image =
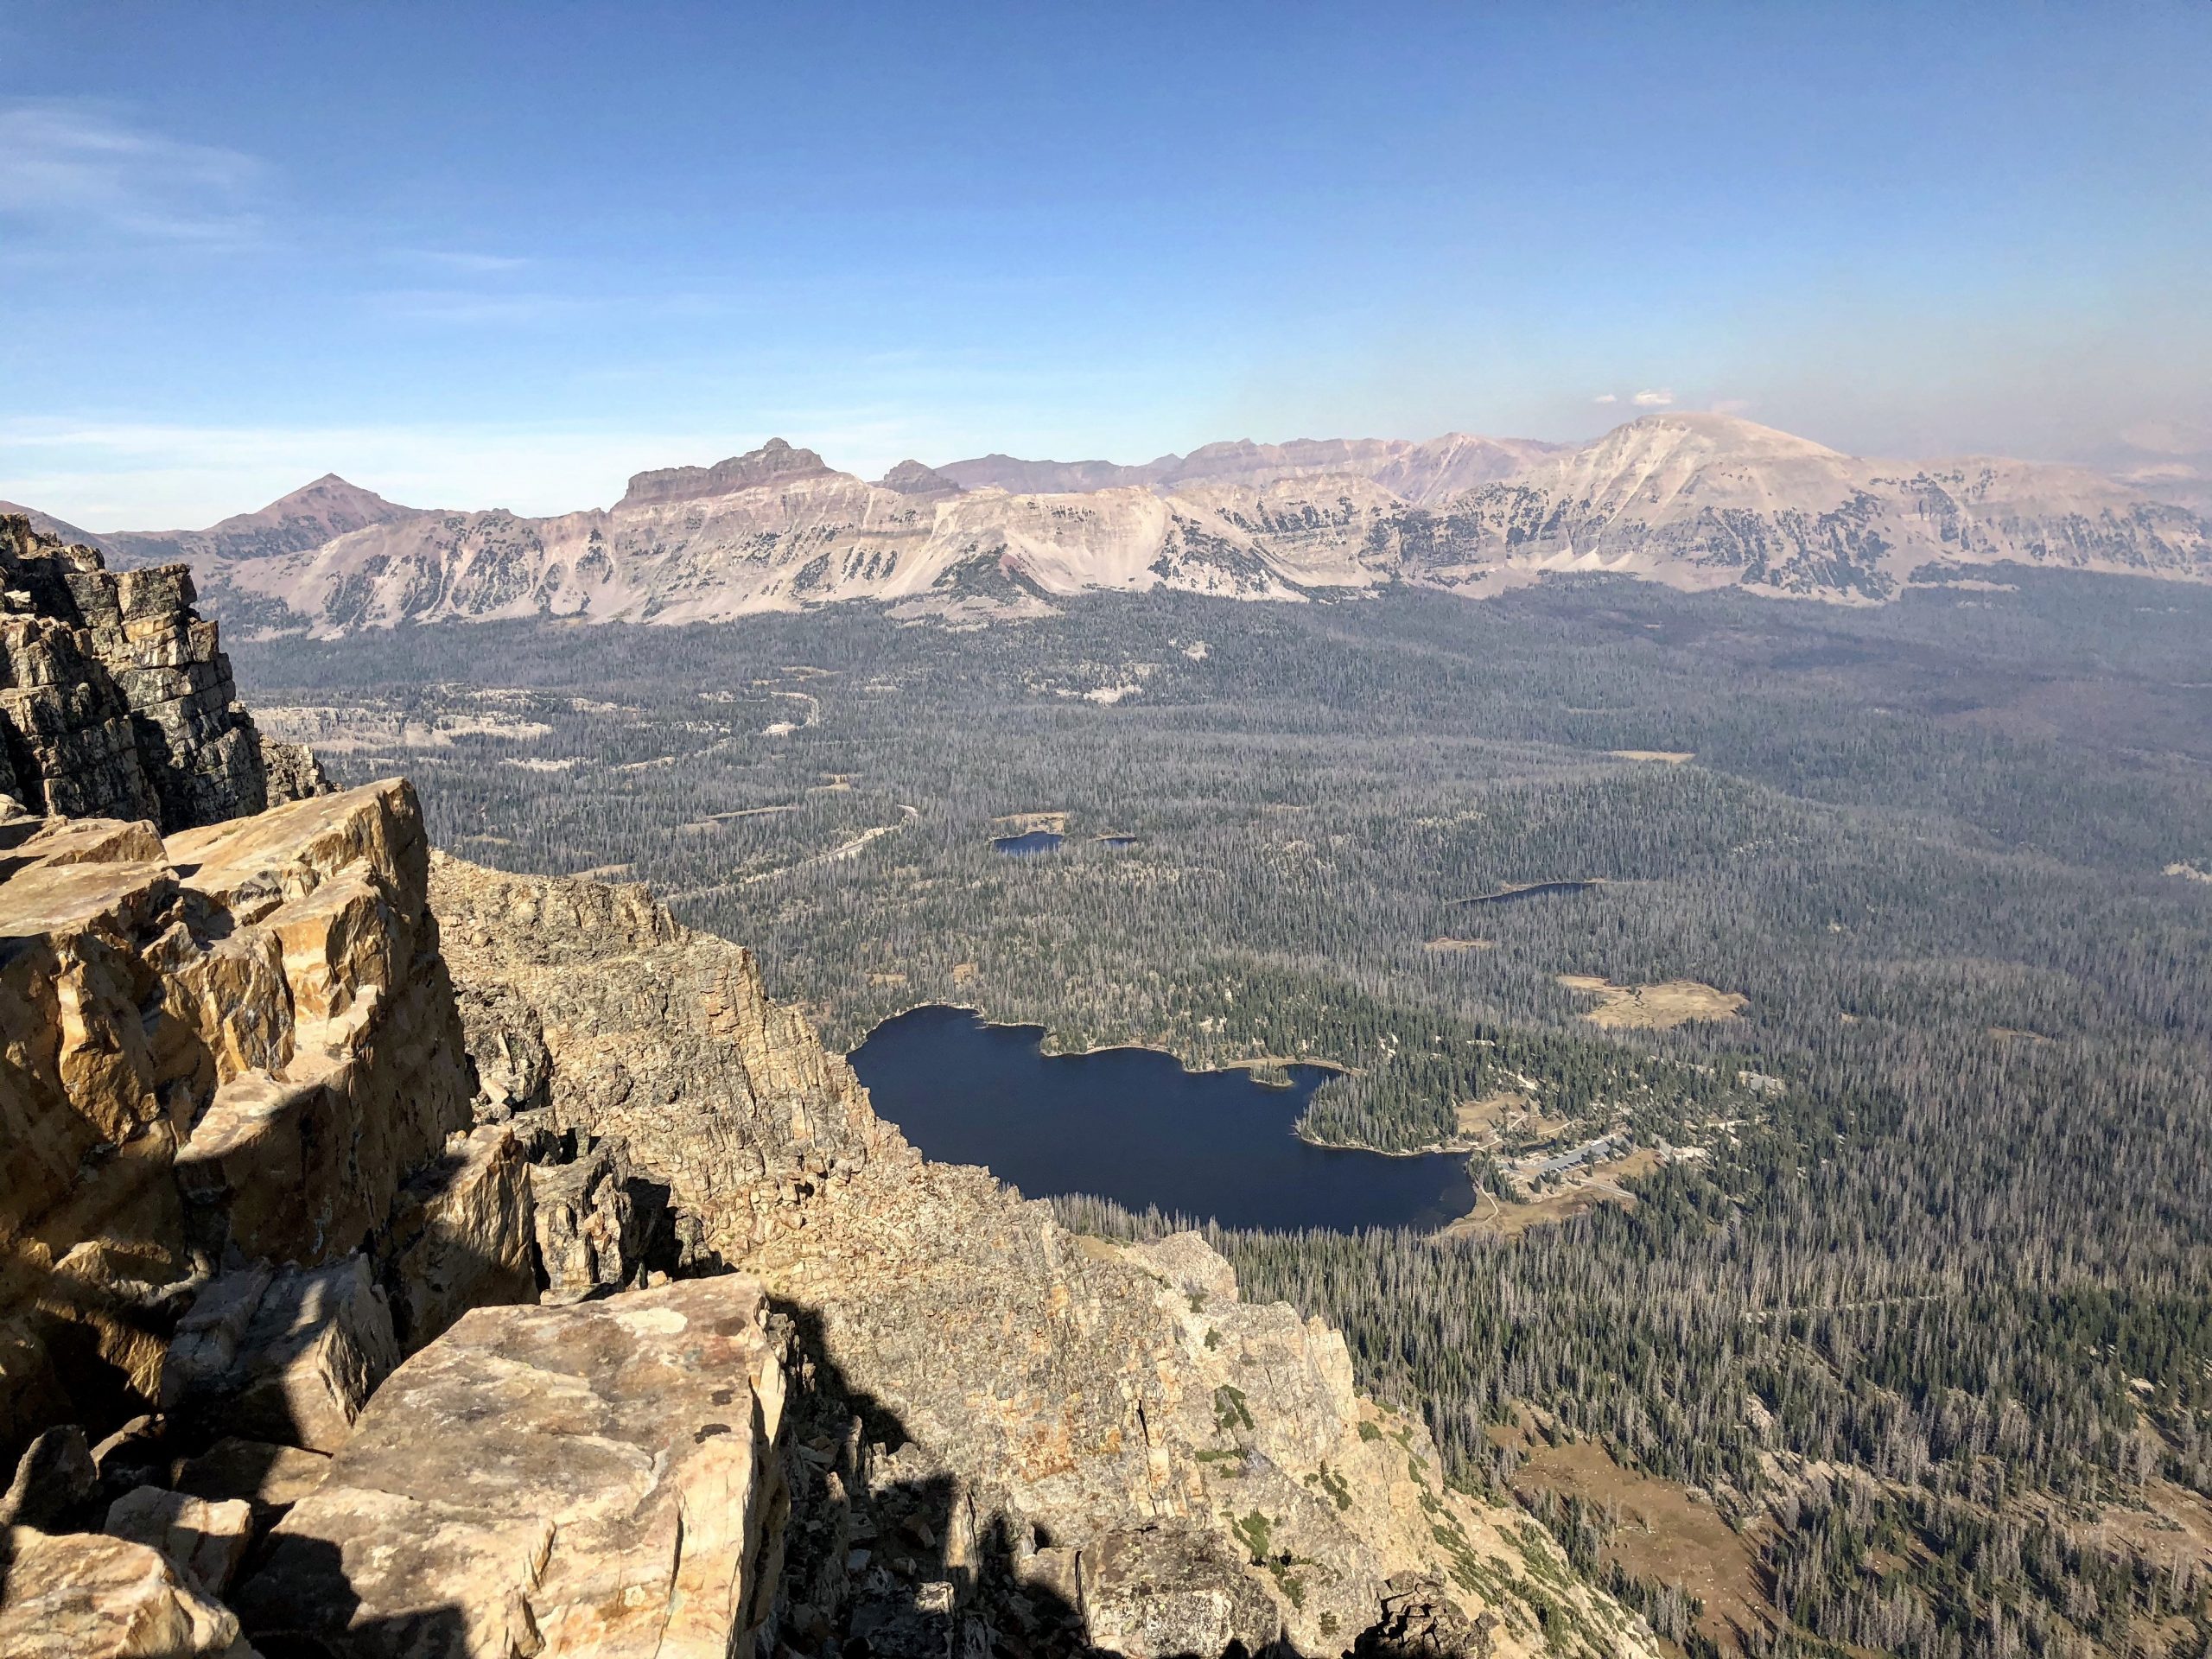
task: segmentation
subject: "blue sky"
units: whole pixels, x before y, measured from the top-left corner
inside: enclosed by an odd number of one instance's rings
[[[711,460],[780,434],[859,472],[983,452],[1137,460],[1218,438],[1485,432],[1582,438],[1648,407],[1727,408],[1859,453],[2093,456],[2149,421],[2202,428],[2212,409],[2212,4],[1975,5],[92,5],[13,0],[0,10],[0,493],[98,530],[203,524],[332,469],[409,503],[556,511],[608,502],[636,467]]]

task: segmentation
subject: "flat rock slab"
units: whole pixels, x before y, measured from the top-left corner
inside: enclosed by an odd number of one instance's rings
[[[254,1638],[308,1638],[339,1659],[448,1652],[718,1658],[746,1649],[775,1592],[760,1563],[761,1536],[785,1499],[772,1453],[783,1416],[784,1376],[758,1284],[734,1275],[690,1281],[572,1306],[477,1308],[399,1369],[375,1395],[322,1483],[273,1530],[264,1561],[233,1599]]]

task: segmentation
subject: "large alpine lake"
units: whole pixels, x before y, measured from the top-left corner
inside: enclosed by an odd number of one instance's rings
[[[849,1057],[879,1115],[893,1122],[930,1159],[983,1165],[1032,1198],[1090,1192],[1139,1210],[1149,1205],[1245,1228],[1351,1230],[1371,1226],[1433,1226],[1469,1211],[1474,1201],[1463,1154],[1398,1157],[1313,1147],[1291,1130],[1311,1093],[1331,1074],[1320,1067],[1292,1066],[1290,1088],[1262,1086],[1241,1071],[1189,1072],[1172,1056],[1146,1049],[1114,1048],[1077,1056],[1045,1057],[1040,1027],[990,1026],[968,1009],[927,1006],[884,1022]]]

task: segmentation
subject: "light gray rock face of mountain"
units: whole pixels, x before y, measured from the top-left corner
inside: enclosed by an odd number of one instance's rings
[[[1984,459],[1915,465],[1864,461],[1727,416],[1664,414],[1638,420],[1579,450],[1453,435],[1422,445],[1367,440],[1217,445],[1135,467],[982,460],[932,470],[909,463],[873,486],[780,442],[714,466],[640,474],[615,508],[533,520],[500,511],[420,514],[368,526],[308,551],[213,563],[206,578],[229,615],[259,629],[332,635],[410,622],[536,618],[686,624],[867,599],[904,615],[1020,616],[1087,592],[1163,589],[1274,602],[1394,584],[1439,587],[1483,597],[1561,571],[1607,570],[1692,590],[1733,584],[1760,594],[1866,602],[1895,597],[1924,566],[2005,562],[2204,581],[2212,572],[2212,531],[2202,518],[2079,469]]]
[[[1575,569],[1615,570],[1694,589],[1732,584],[1785,594],[1881,600],[1900,593],[1915,570],[1932,563],[2016,562],[2030,565],[2204,580],[2212,571],[2212,527],[2187,510],[2152,501],[2087,470],[1984,457],[1916,465],[1862,460],[1739,419],[1713,414],[1665,414],[1637,420],[1591,445],[1459,497],[1433,517],[1402,526],[1410,566],[1428,581],[1481,583],[1507,574]]]
[[[1506,476],[1563,447],[1528,439],[1501,439],[1453,433],[1425,442],[1375,439],[1297,440],[1283,444],[1262,444],[1248,440],[1206,444],[1185,455],[1166,454],[1147,463],[1123,465],[1101,461],[1027,461],[1000,454],[945,464],[935,470],[966,488],[997,487],[1015,493],[1082,493],[1112,488],[1176,489],[1198,483],[1236,484],[1255,487],[1290,479],[1327,476],[1370,479],[1411,505],[1427,505],[1469,487]]]

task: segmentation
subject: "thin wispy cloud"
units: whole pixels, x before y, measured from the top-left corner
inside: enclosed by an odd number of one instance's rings
[[[1632,402],[1636,406],[1649,408],[1669,406],[1675,401],[1675,394],[1671,390],[1662,388],[1640,391],[1633,396]]]
[[[412,289],[384,291],[372,296],[372,304],[387,316],[410,321],[474,326],[493,325],[531,325],[566,320],[607,303],[589,298],[540,292],[518,292],[464,289]]]
[[[1617,394],[1609,391],[1599,395],[1592,400],[1595,404],[1606,405],[1617,404],[1618,400]]]
[[[478,251],[435,249],[399,249],[386,256],[396,261],[439,269],[461,275],[489,276],[507,274],[528,268],[533,262],[525,257],[495,254]]]
[[[254,200],[270,176],[264,162],[238,150],[183,141],[135,124],[108,106],[76,100],[37,99],[0,102],[0,217],[66,235],[121,237],[137,240],[216,246],[257,241],[264,227]]]

